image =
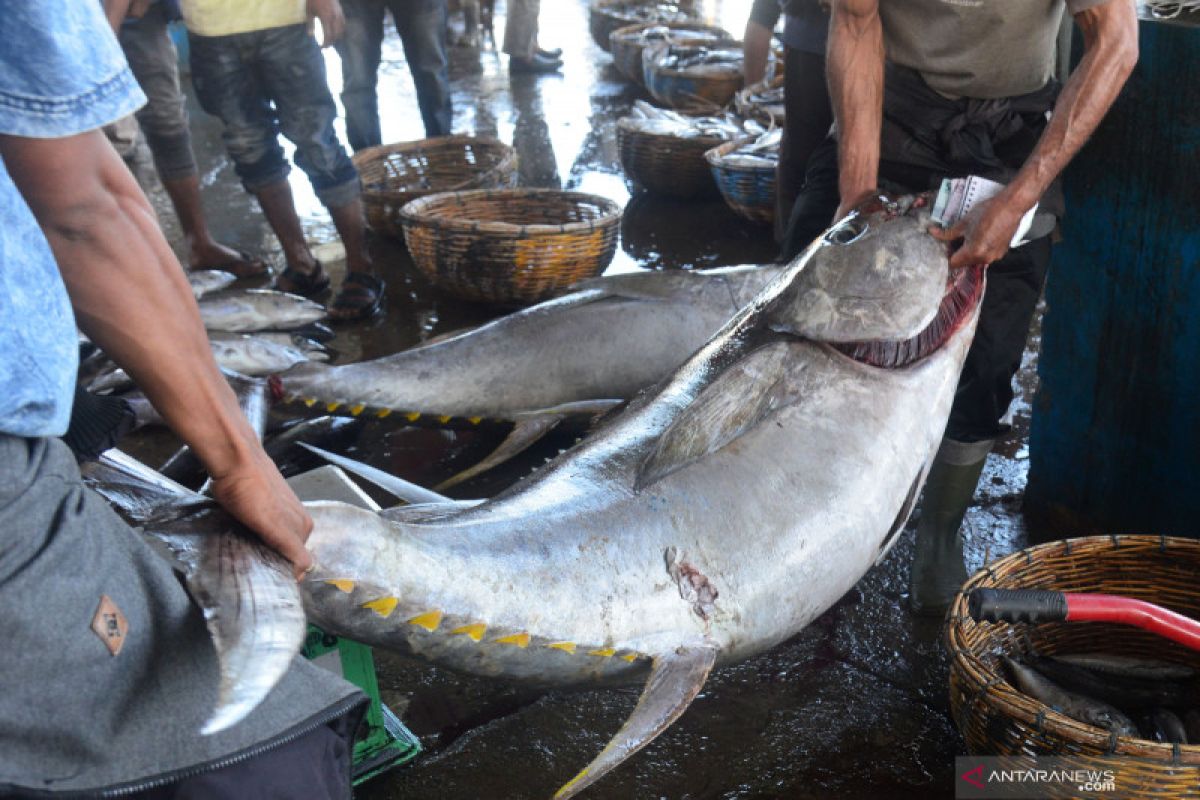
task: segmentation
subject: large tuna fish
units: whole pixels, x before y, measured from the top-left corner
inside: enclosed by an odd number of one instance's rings
[[[300,365],[281,376],[285,399],[320,405],[336,413],[416,413],[473,418],[513,419],[525,413],[590,401],[626,399],[669,374],[706,341],[783,270],[779,267],[741,267],[693,272],[645,272],[600,278],[580,284],[572,293],[501,318],[465,333],[374,360],[333,367],[314,364]]]
[[[639,398],[587,440],[505,493],[481,504],[429,503],[378,513],[335,503],[308,504],[317,525],[309,542],[318,569],[302,586],[309,618],[326,629],[375,646],[406,651],[465,672],[549,685],[646,681],[634,714],[595,761],[564,786],[558,796],[573,796],[654,738],[687,708],[715,664],[746,658],[794,635],[844,594],[889,548],[906,521],[943,431],[984,288],[982,269],[949,272],[945,246],[929,236],[926,200],[880,198],[836,225],[658,388]],[[616,334],[616,330],[579,332],[577,337]],[[641,352],[631,344],[624,358]]]

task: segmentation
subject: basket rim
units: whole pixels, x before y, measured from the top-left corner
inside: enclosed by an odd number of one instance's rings
[[[495,137],[484,135],[452,134],[448,135],[377,145],[357,151],[350,157],[357,170],[365,162],[396,153],[425,150],[447,149],[470,143],[483,145],[498,150],[502,155],[496,164],[472,175],[457,184],[442,191],[453,191],[504,168],[508,161],[516,159],[516,152],[513,147]],[[361,192],[364,197],[385,198],[420,190],[386,190],[370,189],[364,185]]]
[[[621,206],[608,198],[590,193],[544,188],[518,188],[514,189],[489,189],[439,192],[407,202],[399,211],[400,218],[405,226],[412,225],[438,228],[456,232],[485,232],[516,235],[569,233],[595,229],[617,224],[621,215]],[[482,198],[501,200],[516,197],[538,195],[590,202],[601,207],[602,215],[594,220],[553,224],[520,224],[497,221],[482,221],[459,218],[431,219],[423,215],[427,206],[448,201],[452,199],[459,203]]]
[[[1024,548],[987,564],[968,579],[957,593],[944,621],[942,635],[943,645],[950,655],[950,672],[958,671],[992,694],[988,703],[999,711],[1029,724],[1044,720],[1059,729],[1053,733],[1060,738],[1069,738],[1108,749],[1108,756],[1124,756],[1160,764],[1194,766],[1200,763],[1200,744],[1181,745],[1155,742],[1143,738],[1129,739],[1080,722],[1017,690],[1006,677],[985,665],[977,652],[961,639],[965,636],[964,624],[968,621],[967,596],[972,589],[989,586],[996,581],[995,571],[1018,561],[1031,564],[1042,554],[1070,555],[1072,548],[1095,550],[1107,545],[1112,550],[1133,546],[1156,548],[1165,554],[1174,549],[1195,552],[1200,548],[1200,540],[1159,534],[1110,534],[1057,540]],[[1187,759],[1179,760],[1180,754],[1186,754]]]
[[[776,165],[732,166],[719,163],[718,159],[735,149],[742,144],[756,140],[758,136],[747,136],[732,140],[712,148],[704,153],[705,159],[713,168],[730,172],[745,172],[749,173],[760,172],[765,173],[769,172],[774,173],[777,169]]]

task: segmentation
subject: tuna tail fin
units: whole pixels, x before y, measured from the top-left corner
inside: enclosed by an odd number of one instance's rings
[[[554,795],[554,800],[565,800],[574,796],[615,768],[659,735],[683,713],[700,691],[714,664],[717,650],[709,644],[691,647],[682,647],[654,659],[651,673],[646,686],[633,713],[610,742],[593,761]]]
[[[300,441],[300,446],[322,457],[345,470],[359,476],[384,489],[403,501],[414,504],[423,503],[453,503],[452,499],[444,496],[364,463],[342,456],[337,455]]]

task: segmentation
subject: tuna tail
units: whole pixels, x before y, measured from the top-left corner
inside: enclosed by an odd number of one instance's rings
[[[216,707],[201,733],[214,733],[234,725],[256,707],[284,675],[303,643],[307,627],[298,585],[287,560],[246,533],[222,511],[206,504],[197,514],[180,517],[183,509],[206,500],[119,451],[111,450],[102,455],[100,462],[83,466],[89,484],[136,522],[143,523],[146,536],[164,547],[183,572],[189,592],[203,614],[218,657],[220,681]],[[221,525],[214,531],[201,532],[204,516],[216,517]]]
[[[700,691],[714,664],[717,650],[708,644],[694,647],[681,647],[672,652],[655,658],[648,682],[633,713],[610,742],[593,761],[554,795],[554,800],[564,800],[573,797],[611,771],[659,735],[683,713]]]

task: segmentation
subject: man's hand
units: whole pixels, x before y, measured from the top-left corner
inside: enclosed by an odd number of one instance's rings
[[[952,270],[977,265],[989,265],[1003,258],[1010,248],[1012,240],[1026,211],[1014,200],[1002,192],[976,206],[962,218],[948,228],[934,226],[928,231],[937,239],[947,242],[962,240],[964,244],[952,254],[949,265]]]
[[[221,505],[291,562],[298,581],[302,579],[312,565],[312,558],[303,545],[314,526],[311,518],[262,448],[254,448],[249,456],[227,471],[220,474],[212,473],[212,495]]]
[[[834,218],[835,223],[841,220],[862,203],[881,194],[877,188],[872,188],[841,201]]]
[[[315,18],[320,20],[322,30],[321,47],[328,48],[342,37],[345,27],[345,21],[342,9],[338,0],[307,0],[306,11],[310,34],[312,30],[312,23]]]

